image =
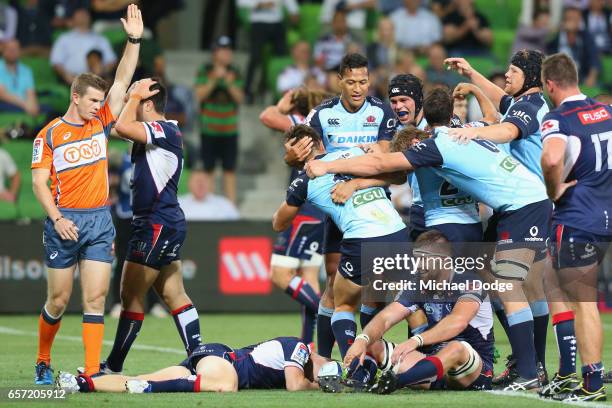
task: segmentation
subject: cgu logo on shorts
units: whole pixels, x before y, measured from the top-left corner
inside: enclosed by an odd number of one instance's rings
[[[104,134],[101,133],[93,136],[91,139],[82,140],[77,142],[61,145],[55,148],[53,152],[53,157],[54,165],[57,172],[75,167],[93,163],[106,158],[106,140]]]
[[[269,274],[268,262],[272,253],[272,243],[269,237],[223,237],[219,243],[219,288],[221,293],[227,295],[239,295],[243,294],[258,295],[267,295],[271,293],[272,286]]]
[[[513,158],[509,156],[508,156],[500,163],[500,167],[509,172],[511,172],[515,170],[515,169],[519,164],[519,162]]]

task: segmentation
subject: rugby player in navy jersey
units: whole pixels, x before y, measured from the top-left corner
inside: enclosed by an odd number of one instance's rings
[[[543,117],[549,110],[542,91],[541,66],[544,57],[541,52],[534,50],[520,50],[513,55],[505,75],[506,84],[504,89],[500,88],[472,68],[464,58],[450,58],[445,61],[451,68],[466,76],[485,93],[499,109],[502,116],[500,123],[486,128],[475,128],[453,129],[448,134],[462,144],[474,138],[490,140],[509,153],[543,181],[540,159],[542,148],[540,129]],[[547,382],[545,367],[546,338],[549,316],[549,312],[542,284],[545,254],[545,240],[548,235],[550,214],[553,206],[549,204],[540,218],[542,222],[535,222],[527,228],[531,235],[530,245],[535,251],[534,257],[530,264],[530,272],[525,286],[526,292],[525,301],[504,302],[503,307],[496,303],[496,312],[511,342],[513,354],[508,360],[507,369],[493,381],[500,386],[509,384],[518,375],[528,379],[536,371],[542,382]],[[531,320],[533,327],[534,348],[538,365],[527,361],[531,353],[519,349],[511,331],[516,331],[516,326]],[[484,240],[501,242],[508,239],[496,234],[498,214],[491,216]],[[523,334],[531,337],[528,329]]]
[[[364,144],[379,144],[383,151],[388,151],[388,146],[396,129],[397,120],[389,105],[374,97],[368,96],[369,82],[367,57],[356,53],[344,55],[341,62],[338,75],[341,95],[325,101],[311,111],[306,119],[306,124],[316,130],[322,137],[325,149],[328,153],[345,150]],[[333,289],[334,278],[340,262],[340,244],[342,236],[336,225],[328,218],[325,222],[323,250],[327,275],[326,286],[321,298],[317,320],[317,351],[324,356],[330,358],[334,342],[331,319],[334,310]],[[305,138],[296,143],[287,143],[285,161],[293,167],[299,166],[310,153],[313,146],[311,139]],[[370,307],[363,310],[364,324],[376,310]]]
[[[541,162],[548,195],[555,203],[549,240],[549,250],[555,272],[551,282],[558,282],[561,292],[551,290],[547,295],[553,314],[553,322],[560,354],[560,370],[541,394],[566,401],[601,401],[606,399],[603,377],[602,351],[604,343],[602,326],[597,305],[597,271],[612,238],[612,107],[598,102],[584,95],[579,88],[576,65],[567,54],[554,54],[545,60],[542,67],[542,80],[547,93],[556,108],[545,116],[541,127],[543,146]],[[582,364],[582,387],[577,386],[576,369],[576,344]]]
[[[66,372],[60,372],[56,381],[56,386],[70,393],[81,392],[121,392],[142,393],[179,392],[230,392],[247,389],[285,389],[289,391],[312,390],[318,388],[317,375],[320,367],[325,364],[328,360],[311,351],[305,344],[295,337],[278,337],[260,343],[236,349],[217,343],[205,343],[196,347],[187,359],[175,366],[171,366],[149,374],[131,377],[120,375],[108,375],[91,377],[83,375],[75,376]]]
[[[152,286],[171,311],[180,336],[188,355],[200,344],[200,330],[198,313],[184,290],[180,257],[180,250],[186,237],[186,221],[177,200],[177,191],[183,164],[183,145],[182,136],[176,121],[165,120],[164,114],[167,92],[164,85],[151,79],[144,79],[133,84],[126,97],[127,102],[114,127],[120,136],[133,142],[132,153],[133,172],[132,179],[132,206],[133,210],[132,231],[122,275],[121,292],[122,311],[118,324],[113,347],[106,361],[101,364],[101,371],[107,373],[117,373],[122,371],[125,359],[142,326],[144,315],[144,298]]]
[[[390,358],[390,362],[372,391],[385,394],[403,387],[412,387],[430,389],[443,389],[447,388],[481,390],[491,388],[494,342],[492,313],[487,293],[477,287],[478,277],[468,272],[458,274],[453,270],[440,266],[452,264],[441,260],[451,258],[451,245],[441,231],[431,230],[420,235],[415,243],[414,256],[420,256],[426,267],[419,271],[415,289],[400,292],[392,303],[374,317],[355,341],[344,358],[345,365],[357,373],[356,365],[366,363],[366,352],[380,356],[381,340],[384,333],[407,316],[422,309],[427,317],[429,328],[423,332],[394,347]],[[442,289],[421,289],[418,284],[427,282],[446,283],[450,287]],[[423,346],[430,346],[427,352],[423,353]],[[373,379],[375,370],[368,376]]]
[[[320,300],[319,273],[323,260],[322,254],[324,214],[319,211],[311,205],[306,205],[301,209],[300,213],[291,227],[279,234],[273,247],[273,252],[270,262],[272,282],[295,300],[301,304],[302,324],[301,339],[307,344],[312,344]],[[318,91],[312,91],[303,86],[286,92],[276,105],[268,106],[260,115],[260,121],[267,127],[284,133],[289,130],[292,126],[303,123],[306,117],[310,111],[331,95]],[[289,184],[299,175],[299,171],[295,168],[291,168]]]

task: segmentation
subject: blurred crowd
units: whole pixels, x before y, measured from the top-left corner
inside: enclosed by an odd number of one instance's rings
[[[490,18],[506,0],[331,0],[309,1],[287,0],[230,0],[206,1],[203,6],[201,46],[211,54],[198,71],[193,89],[173,83],[166,73],[166,61],[159,43],[158,22],[184,7],[189,0],[142,1],[132,0],[0,0],[0,128],[10,137],[31,136],[51,118],[63,114],[69,99],[68,86],[77,74],[89,71],[108,79],[112,78],[125,40],[119,20],[129,3],[139,3],[146,27],[139,66],[134,79],[152,76],[162,79],[169,87],[167,118],[177,120],[185,133],[195,130],[200,134],[198,148],[188,151],[188,166],[193,172],[195,181],[190,180],[189,207],[212,208],[212,218],[220,213],[204,201],[212,198],[216,187],[215,170],[220,170],[222,193],[232,208],[227,211],[228,217],[235,217],[240,105],[263,104],[301,85],[337,94],[337,69],[342,56],[349,52],[361,52],[369,58],[373,94],[386,99],[388,78],[400,73],[412,73],[424,81],[426,90],[441,83],[452,89],[462,78],[444,66],[446,56],[462,56],[485,65],[491,78],[503,87],[506,62],[494,49],[498,28]],[[612,55],[612,0],[522,0],[506,55],[523,48],[539,49],[547,53],[566,52],[576,60],[583,86],[609,93],[612,75],[603,68]],[[3,158],[0,164],[0,200],[15,199],[14,177],[16,170]],[[476,120],[480,114],[476,102],[467,102],[464,107],[467,120]],[[248,55],[247,63],[238,65],[235,53],[237,49]]]

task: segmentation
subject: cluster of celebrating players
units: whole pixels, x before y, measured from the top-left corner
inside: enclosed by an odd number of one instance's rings
[[[606,399],[602,359],[603,333],[596,302],[597,271],[612,235],[609,218],[612,213],[612,109],[581,94],[574,62],[564,53],[545,57],[537,51],[521,50],[510,59],[504,90],[491,83],[461,58],[450,58],[446,64],[471,80],[453,89],[435,88],[424,97],[422,84],[415,76],[400,74],[389,81],[389,104],[368,95],[368,60],[359,54],[346,54],[339,68],[341,95],[334,96],[297,88],[263,111],[260,120],[267,126],[285,133],[286,162],[293,168],[286,199],[273,216],[273,228],[280,233],[271,259],[272,281],[302,306],[302,337],[280,337],[242,348],[201,341],[198,315],[183,286],[179,251],[186,237],[186,223],[176,197],[183,159],[182,141],[178,123],[164,119],[166,88],[159,81],[148,78],[129,85],[137,63],[143,27],[139,7],[130,5],[123,24],[129,39],[109,93],[103,80],[89,73],[78,76],[72,84],[70,105],[65,115],[50,122],[35,139],[32,162],[34,192],[48,215],[43,236],[48,271],[48,295],[39,320],[39,343],[35,383],[52,384],[51,347],[72,290],[73,275],[78,264],[83,295],[83,337],[86,364],[79,376],[60,371],[56,383],[69,391],[157,392],[232,391],[249,388],[321,389],[334,393],[348,389],[387,393],[403,387],[486,390],[496,386],[508,391],[540,391],[540,395],[566,401],[596,401]],[[133,230],[121,283],[122,311],[110,355],[100,363],[104,323],[104,300],[109,286],[114,228],[105,204],[108,194],[106,147],[111,133],[133,142]],[[365,248],[384,248],[376,256],[404,254],[431,260],[474,254],[474,243],[492,242],[476,249],[490,255],[490,268],[459,273],[448,266],[418,270],[418,280],[453,282],[459,290],[403,290],[390,302],[362,295],[372,283],[372,272],[364,261]],[[122,376],[123,363],[144,322],[144,295],[153,286],[171,311],[188,356],[181,364],[137,377]],[[493,378],[493,311],[498,316],[513,349],[504,372]],[[390,200],[387,186],[409,182],[414,196],[408,228]],[[453,100],[470,94],[478,100],[484,119],[464,124],[453,113]],[[545,367],[546,335],[551,313],[560,356],[559,371],[549,380]],[[512,283],[514,291],[489,293],[469,287],[470,280]],[[403,321],[408,322],[408,340],[396,345],[382,338],[391,327]],[[318,273],[323,264],[328,276],[323,294],[319,292]],[[493,211],[484,233],[480,214],[485,206]],[[330,358],[337,343],[346,373]],[[582,381],[576,374],[576,354],[582,361]],[[357,335],[355,312],[359,309],[362,332]],[[555,107],[550,113],[543,93],[544,89]]]

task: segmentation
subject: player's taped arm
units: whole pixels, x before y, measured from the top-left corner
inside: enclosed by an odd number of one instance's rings
[[[432,327],[420,334],[423,340],[423,345],[427,345],[436,344],[453,339],[462,332],[476,315],[480,307],[480,302],[470,299],[459,299],[455,304],[450,314],[445,317]]]
[[[61,213],[55,204],[51,191],[47,185],[50,175],[50,170],[46,168],[37,168],[32,170],[32,186],[34,194],[36,198],[43,208],[44,210],[51,220],[55,220],[62,216]]]
[[[326,162],[326,173],[339,174],[351,174],[356,176],[365,177],[400,171],[410,171],[414,169],[404,154],[399,151],[394,153],[374,153],[348,159],[344,159]]]
[[[564,139],[556,137],[551,137],[544,139],[541,160],[541,164],[548,197],[555,202],[560,196],[560,192],[563,182],[562,177],[564,165],[564,160],[567,142]]]
[[[368,345],[370,345],[381,339],[385,333],[398,323],[402,321],[411,314],[410,310],[398,302],[393,302],[388,305],[373,318],[362,331],[369,339]]]
[[[273,217],[273,230],[276,232],[281,232],[287,229],[291,224],[298,212],[300,207],[291,206],[287,202],[283,202],[274,214]]]
[[[113,84],[109,90],[107,102],[114,117],[119,116],[124,104],[124,96],[129,87],[138,62],[140,47],[140,41],[134,42],[128,40],[122,57],[117,68]],[[125,31],[129,38],[141,40],[144,28],[141,13],[137,6],[133,5],[128,6],[126,19],[121,19]]]
[[[287,391],[298,391],[318,389],[318,384],[307,379],[304,374],[303,370],[297,367],[293,366],[288,366],[284,368],[284,372]]]

